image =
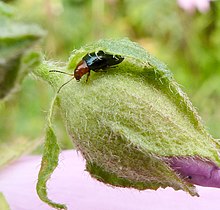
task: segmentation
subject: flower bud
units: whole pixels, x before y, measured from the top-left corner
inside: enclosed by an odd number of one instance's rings
[[[149,54],[142,48],[136,44],[126,39],[120,40],[102,40],[96,43],[74,51],[69,61],[68,72],[72,74],[76,66],[87,53],[102,51],[124,57],[123,61],[114,68],[108,68],[101,72],[92,72],[87,83],[84,75],[80,81],[73,80],[62,88],[58,95],[60,109],[68,131],[76,147],[83,155],[87,163],[87,169],[91,175],[100,181],[115,186],[136,188],[140,190],[172,187],[176,190],[183,190],[193,195],[198,195],[193,185],[174,168],[168,159],[172,158],[189,157],[212,162],[219,166],[220,162],[218,153],[219,143],[209,135],[202,125],[200,118],[186,95],[175,81],[167,67]],[[55,79],[57,75],[51,73],[48,80],[57,90],[61,84],[68,80],[68,75],[59,75],[60,80]],[[48,76],[44,73],[44,77]]]

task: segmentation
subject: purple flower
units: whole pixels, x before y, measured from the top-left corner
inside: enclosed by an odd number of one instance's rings
[[[156,191],[150,190],[139,191],[132,189],[125,189],[108,186],[91,178],[89,174],[85,170],[85,163],[80,154],[73,150],[62,152],[59,159],[59,165],[52,176],[48,184],[49,198],[58,202],[67,204],[69,210],[86,210],[90,209],[95,210],[123,210],[142,210],[146,209],[169,210],[175,209],[182,210],[189,210],[198,209],[202,210],[219,208],[219,203],[220,189],[212,188],[198,187],[201,197],[192,197],[182,191],[174,191],[172,188],[160,189]],[[48,206],[39,199],[36,193],[36,185],[38,172],[40,167],[41,157],[39,156],[28,156],[20,159],[0,171],[0,191],[3,192],[12,210],[51,210],[51,207]],[[197,159],[177,159],[173,159],[173,165],[180,166],[185,170],[193,171],[194,166],[196,174],[203,174],[207,169],[207,174],[213,170],[215,171],[213,164],[205,163]]]
[[[203,13],[208,11],[210,8],[210,1],[212,0],[177,0],[179,6],[183,9],[190,13],[192,13],[197,9],[201,12]]]
[[[178,158],[172,158],[170,159],[170,163],[171,167],[179,173],[184,178],[189,182],[195,184],[208,187],[215,187],[220,188],[220,168],[210,161],[208,161],[202,160],[198,158],[186,157],[182,157]]]

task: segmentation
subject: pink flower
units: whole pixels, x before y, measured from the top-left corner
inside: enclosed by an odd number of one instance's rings
[[[93,179],[90,176],[85,170],[85,163],[82,157],[75,150],[61,152],[59,165],[52,176],[48,184],[49,197],[54,201],[67,204],[69,210],[122,210],[143,210],[147,209],[166,210],[178,209],[179,210],[192,210],[197,209],[201,210],[212,209],[218,209],[219,205],[220,189],[214,188],[198,187],[200,197],[193,197],[182,191],[174,191],[172,188],[160,189],[156,191],[150,190],[140,191],[132,189],[127,189],[112,187],[108,186]],[[52,208],[43,203],[38,197],[35,189],[41,160],[41,156],[28,156],[22,158],[0,171],[0,191],[3,192],[12,210],[51,210]]]
[[[190,13],[192,13],[197,9],[201,12],[203,13],[208,11],[210,8],[210,1],[212,0],[177,0],[179,6],[183,9],[189,12]]]

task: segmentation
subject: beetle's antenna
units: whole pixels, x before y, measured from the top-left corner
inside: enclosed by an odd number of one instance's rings
[[[73,76],[73,74],[61,71],[57,70],[51,70],[48,72],[55,72],[64,74],[68,75]]]
[[[67,84],[74,79],[74,74],[69,73],[57,70],[51,70],[48,72],[55,72],[65,74],[71,76],[72,76],[72,78],[60,86],[57,92],[58,94],[62,88]]]
[[[60,86],[57,92],[58,94],[62,88],[67,84],[75,78],[73,76],[72,78]]]

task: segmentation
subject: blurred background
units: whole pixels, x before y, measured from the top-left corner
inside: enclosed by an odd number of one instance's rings
[[[143,46],[148,51],[155,56],[168,65],[178,83],[181,84],[182,88],[188,95],[204,121],[205,125],[211,134],[216,138],[220,138],[220,18],[220,2],[216,1],[202,0],[172,0],[80,0],[11,0],[6,3],[14,6],[16,15],[14,18],[18,21],[28,23],[36,23],[48,32],[46,37],[42,42],[41,46],[47,58],[59,61],[67,61],[72,50],[90,42],[95,41],[101,38],[112,38],[127,37]],[[30,74],[23,82],[21,91],[16,94],[11,100],[0,104],[0,141],[7,142],[25,139],[27,140],[40,139],[44,136],[45,120],[53,93],[47,84],[37,80]],[[62,149],[72,148],[73,146],[66,134],[65,129],[60,120],[57,120],[56,126]]]

